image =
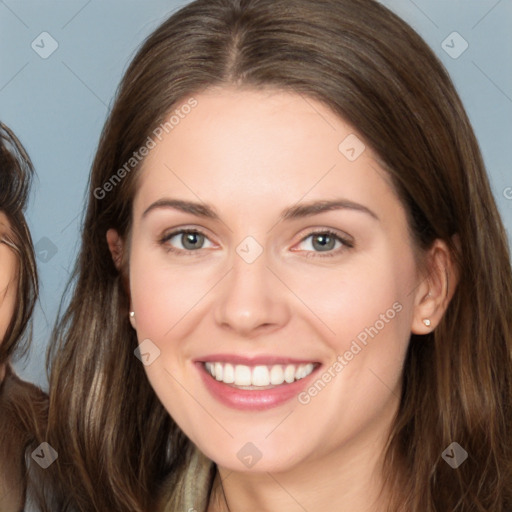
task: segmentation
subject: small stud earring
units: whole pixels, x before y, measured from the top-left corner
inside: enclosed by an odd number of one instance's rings
[[[423,322],[427,327],[430,327],[431,323],[432,322],[428,319],[424,319]]]
[[[133,317],[134,319],[135,315],[134,311],[130,311],[129,315],[132,319]]]

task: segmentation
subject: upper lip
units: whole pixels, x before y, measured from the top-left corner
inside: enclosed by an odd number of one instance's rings
[[[292,364],[297,365],[301,364],[316,363],[315,359],[301,359],[271,355],[244,356],[233,354],[213,354],[198,358],[194,361],[203,363],[208,362],[223,362],[248,366],[263,365],[274,365],[283,364],[281,365]]]

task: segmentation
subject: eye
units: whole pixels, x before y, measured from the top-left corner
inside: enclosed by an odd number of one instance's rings
[[[206,242],[210,243],[210,247],[214,246],[209,240],[204,233],[196,229],[180,229],[167,234],[160,240],[161,244],[166,246],[167,249],[172,252],[178,252],[189,253],[205,248],[204,244]]]
[[[346,238],[331,230],[314,231],[304,238],[299,245],[303,244],[303,247],[298,249],[299,250],[307,251],[311,253],[307,256],[317,256],[313,253],[326,253],[319,256],[333,256],[339,253],[345,249],[354,247],[354,242]]]

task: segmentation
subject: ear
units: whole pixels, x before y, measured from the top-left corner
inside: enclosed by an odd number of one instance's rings
[[[448,246],[444,241],[437,239],[429,250],[426,256],[426,275],[416,290],[413,320],[411,330],[413,334],[426,334],[434,330],[441,320],[454,294],[458,281],[458,275],[452,254]],[[430,326],[425,325],[424,320],[430,320]],[[458,240],[453,240],[456,244]]]
[[[121,269],[123,254],[124,246],[123,241],[115,229],[109,229],[106,234],[107,243],[115,266],[117,270]]]
[[[124,242],[118,233],[115,229],[109,229],[106,234],[106,238],[109,249],[115,266],[118,271],[120,271],[122,267],[123,256],[125,247],[124,246]],[[134,329],[136,326],[135,321],[135,317],[129,314],[129,319],[132,326]],[[130,300],[130,312],[132,311],[131,298]]]

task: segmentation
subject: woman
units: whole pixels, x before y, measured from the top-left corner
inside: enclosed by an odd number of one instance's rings
[[[46,423],[47,397],[39,388],[18,378],[13,371],[10,362],[13,356],[23,353],[27,348],[28,341],[27,328],[38,293],[38,284],[32,240],[24,216],[33,168],[29,158],[21,144],[8,127],[0,122],[0,454],[0,511],[5,512],[18,512],[24,509],[27,498],[28,467],[25,460],[37,447]],[[34,467],[29,473],[39,479],[38,468]],[[36,486],[30,485],[31,494],[36,490]]]
[[[398,17],[373,0],[196,0],[173,15],[147,39],[126,72],[100,142],[92,170],[88,204],[71,301],[54,334],[49,441],[60,454],[57,467],[69,495],[69,509],[132,511],[296,510],[479,511],[506,512],[512,505],[512,278],[507,243],[472,128],[447,73],[420,37]]]

